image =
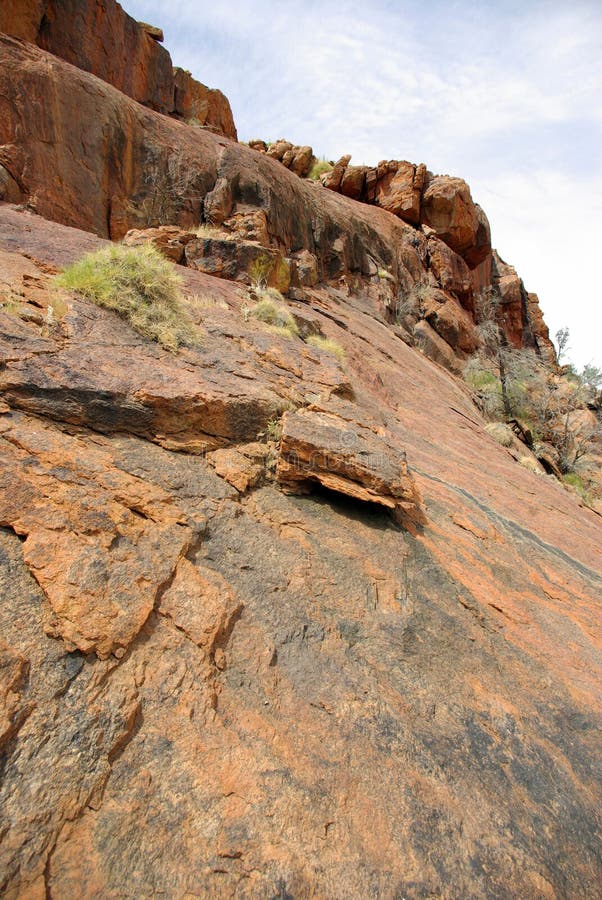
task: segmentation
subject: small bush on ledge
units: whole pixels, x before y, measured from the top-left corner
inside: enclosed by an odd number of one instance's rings
[[[299,334],[299,329],[292,315],[286,307],[275,302],[268,296],[264,296],[251,310],[251,315],[255,318],[271,327],[284,336],[294,337]]]
[[[128,247],[121,245],[111,245],[89,254],[65,269],[56,279],[58,286],[74,291],[103,307],[117,311],[140,335],[157,342],[170,351],[176,351],[181,344],[192,345],[198,343],[201,332],[190,319],[182,304],[181,281],[173,265],[153,246],[149,244],[138,247]]]

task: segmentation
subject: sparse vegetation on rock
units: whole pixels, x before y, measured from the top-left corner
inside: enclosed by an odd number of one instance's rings
[[[271,294],[266,291],[260,297],[257,303],[251,308],[250,312],[251,316],[275,329],[284,336],[295,337],[299,335],[299,330],[294,318],[288,309]]]
[[[596,731],[602,661],[595,624],[600,602],[600,376],[594,365],[580,375],[558,361],[535,295],[527,293],[516,271],[491,250],[488,222],[462,181],[401,160],[354,167],[345,155],[314,184],[292,176],[312,167],[312,148],[280,141],[241,146],[211,129],[236,133],[211,105],[220,98],[171,65],[154,29],[138,26],[114,0],[0,2],[0,393],[0,895],[10,897],[346,897],[590,897],[599,892],[599,739]],[[53,277],[61,268],[71,291],[61,318]],[[181,354],[162,352],[148,340],[193,346]],[[206,321],[203,341],[186,314]],[[107,235],[132,246],[106,246]]]
[[[345,359],[345,350],[341,345],[334,341],[319,335],[309,335],[305,342],[309,345],[334,356],[342,363]]]
[[[56,279],[57,286],[71,290],[99,305],[117,312],[141,335],[157,342],[170,351],[176,351],[181,344],[193,344],[199,341],[200,332],[189,317],[182,302],[181,280],[172,264],[150,243],[139,247],[112,245],[90,254],[69,266]]]

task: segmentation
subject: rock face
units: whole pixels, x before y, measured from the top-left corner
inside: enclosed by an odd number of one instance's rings
[[[294,260],[306,252],[315,263],[299,280],[348,280],[349,285],[374,279],[383,271],[392,277],[387,287],[381,280],[379,288],[385,315],[394,317],[399,303],[427,276],[474,317],[475,283],[481,291],[491,284],[494,273],[486,261],[477,266],[478,279],[470,278],[470,266],[489,249],[488,227],[483,230],[480,213],[471,200],[466,184],[458,179],[434,179],[426,190],[437,211],[439,232],[425,224],[419,230],[398,218],[403,209],[415,208],[426,175],[423,167],[389,162],[379,167],[391,201],[386,212],[385,194],[378,195],[378,181],[373,183],[375,204],[355,204],[355,175],[347,177],[349,157],[342,158],[327,177],[340,180],[349,197],[323,190],[286,172],[275,158],[145,109],[111,87],[30,45],[0,35],[0,57],[7,64],[0,69],[0,165],[4,168],[5,200],[25,200],[41,214],[118,240],[131,229],[177,225],[188,229],[205,221],[276,252],[294,277]],[[532,347],[535,332],[539,354],[551,358],[554,352],[548,337],[539,330],[537,308],[532,303],[525,311],[534,318],[521,332]],[[201,269],[207,252],[211,271],[231,271],[233,263],[226,258],[233,246],[213,247],[203,245],[196,256]],[[451,347],[461,357],[468,343]],[[448,329],[438,335],[448,341],[455,331]],[[445,191],[445,203],[435,200],[438,189]],[[49,170],[58,174],[55,180],[44,176]],[[250,247],[247,254],[261,255],[258,249]],[[274,282],[281,290],[286,283],[279,278]],[[20,74],[18,81],[9,76],[16,69]],[[360,173],[364,186],[368,176]]]
[[[404,163],[352,168],[344,157],[330,173],[332,191],[295,176],[294,155],[258,152],[144,106],[110,84],[35,46],[53,13],[52,40],[67,46],[97,8],[119,30],[114,47],[144,47],[146,72],[132,73],[132,84],[149,87],[160,35],[140,24],[134,34],[118,5],[7,1],[0,10],[3,26],[17,36],[0,36],[0,199],[0,222],[0,895],[18,897],[396,898],[455,897],[595,897],[599,892],[599,740],[602,674],[600,517],[555,480],[519,464],[515,437],[503,448],[491,435],[458,371],[479,342],[476,310],[486,292],[496,293],[499,326],[507,342],[555,361],[535,295],[527,295],[515,271],[490,252],[487,223],[463,182]],[[129,244],[151,241],[180,266],[186,312],[203,333],[198,345],[173,354],[142,338],[117,314],[56,288],[52,277],[67,264],[125,234]],[[266,259],[288,275],[286,307],[297,329],[277,329],[252,314],[259,290],[244,290],[256,261]],[[180,117],[211,100],[181,75]],[[99,35],[82,31],[76,47],[95,58]],[[75,21],[57,32],[60,10],[71,10]],[[596,412],[584,409],[574,427],[588,427]]]
[[[24,3],[7,0],[0,9],[0,32],[28,41],[75,66],[98,77],[133,99],[161,113],[192,119],[236,140],[236,132],[229,103],[221,92],[206,88],[181,69],[173,69],[170,55],[157,41],[160,31],[131,18],[115,0],[95,0],[89,3],[78,0],[28,0]]]
[[[362,302],[321,283],[289,303],[290,311],[345,348],[346,362],[245,316],[237,285],[183,267],[190,307],[203,320],[204,345],[176,356],[140,340],[116,315],[51,289],[51,272],[102,241],[4,205],[0,207],[1,291],[2,404],[0,408],[0,742],[4,772],[0,790],[0,889],[5,896],[119,895],[125,879],[132,895],[277,896],[593,896],[599,880],[596,822],[601,799],[597,780],[600,654],[599,518],[553,481],[531,473],[490,437],[465,390],[452,376],[407,345],[400,329],[383,320],[376,294]],[[216,301],[194,307],[199,295]],[[281,439],[271,435],[280,417]]]

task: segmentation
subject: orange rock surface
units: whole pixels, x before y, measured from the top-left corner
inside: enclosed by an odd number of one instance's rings
[[[276,158],[140,105],[119,81],[119,53],[112,85],[37,47],[40,12],[74,9],[68,1],[8,3],[0,19],[15,37],[0,36],[0,640],[0,894],[6,898],[135,897],[279,898],[596,897],[600,886],[601,518],[557,480],[519,464],[518,437],[504,448],[487,431],[470,389],[458,376],[467,355],[480,346],[475,309],[479,294],[499,291],[498,325],[507,341],[557,365],[536,298],[491,250],[488,224],[465,183],[404,162],[352,168],[345,156],[330,173],[332,191],[298,178],[311,148],[279,148]],[[175,354],[143,338],[120,315],[57,287],[52,278],[63,267],[131,230],[127,243],[152,242],[180,266],[184,307],[203,337]],[[258,321],[252,306],[265,289],[257,261],[278,261],[288,272],[286,305],[299,333]],[[126,13],[104,0],[97,7],[118,30],[115,47],[146,47],[135,85],[161,87],[149,60],[164,59],[155,30],[136,24],[132,45]],[[89,2],[62,35],[93,48]],[[192,87],[177,114],[202,113],[207,95]]]
[[[359,304],[319,285],[291,306],[346,349],[346,364],[243,316],[236,285],[182,268],[188,292],[209,291],[223,303],[203,308],[204,347],[177,357],[138,339],[116,316],[69,295],[61,320],[45,326],[49,273],[97,240],[5,206],[0,208],[2,274],[20,307],[0,314],[3,355],[1,554],[0,731],[5,762],[0,808],[11,824],[0,842],[2,889],[6,895],[117,895],[125,877],[135,895],[256,896],[281,890],[293,896],[447,895],[561,896],[595,891],[598,874],[595,822],[600,799],[595,777],[600,668],[600,519],[554,481],[528,471],[488,435],[464,386],[405,343],[379,316],[375,300]],[[303,493],[281,493],[269,461],[279,444],[248,444],[283,402],[302,406],[311,398],[336,410],[344,432],[337,461],[314,428],[316,460]],[[369,490],[387,494],[382,480],[397,453],[425,504],[422,524],[405,531]],[[198,397],[222,394],[220,425]],[[226,448],[205,457],[197,451],[211,433]],[[366,466],[381,442],[384,456],[370,477]],[[284,416],[282,461],[293,450]],[[375,447],[363,457],[367,422]]]

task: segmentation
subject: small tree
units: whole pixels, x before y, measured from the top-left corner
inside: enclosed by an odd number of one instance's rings
[[[581,380],[584,384],[592,387],[598,390],[602,385],[602,369],[588,362],[584,367],[580,376]]]
[[[570,334],[568,327],[563,327],[556,332],[557,354],[559,364],[562,358],[567,354],[569,347]]]

